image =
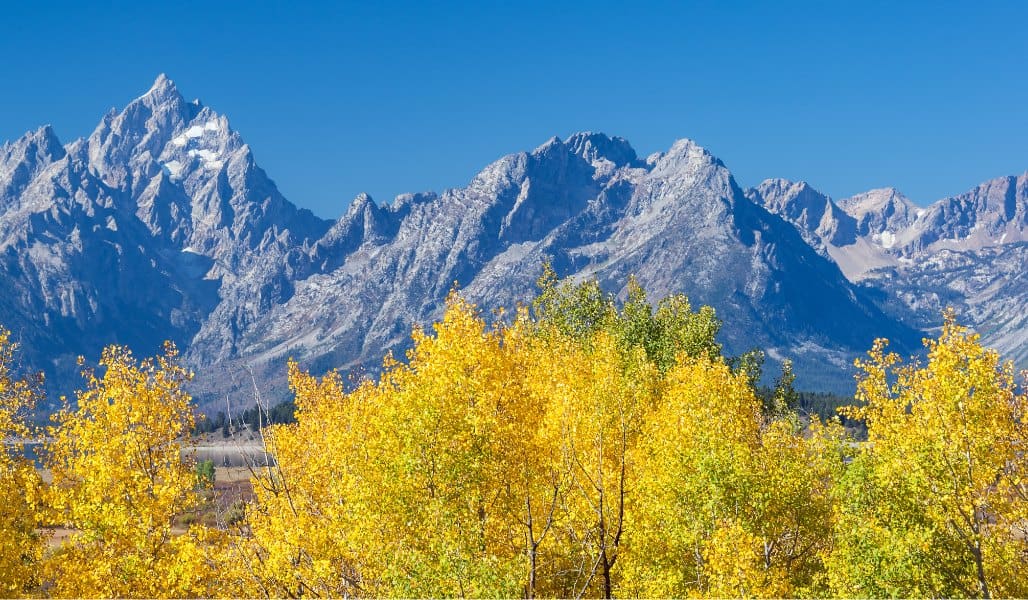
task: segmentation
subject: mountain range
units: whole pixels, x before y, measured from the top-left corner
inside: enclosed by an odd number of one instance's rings
[[[144,95],[104,116],[90,136],[64,145],[48,125],[0,147],[0,321],[23,343],[27,365],[47,371],[52,389],[67,393],[78,386],[76,356],[95,357],[106,343],[126,343],[141,355],[154,353],[165,338],[177,342],[198,374],[194,392],[204,406],[249,402],[254,386],[268,397],[284,398],[285,359],[292,356],[314,371],[375,369],[385,352],[406,346],[412,325],[436,320],[453,285],[485,309],[530,300],[545,261],[563,276],[592,277],[621,298],[633,273],[654,299],[681,291],[696,305],[711,304],[724,322],[721,340],[730,355],[762,347],[773,364],[792,358],[801,389],[852,391],[854,358],[868,349],[874,337],[889,337],[901,352],[916,352],[922,336],[940,323],[942,308],[950,305],[990,343],[1024,367],[1028,361],[1025,264],[1028,257],[1028,175],[1000,178],[922,209],[894,189],[875,190],[837,202],[800,181],[769,180],[744,191],[721,161],[691,140],[679,140],[667,151],[640,158],[625,139],[592,132],[551,139],[532,151],[508,155],[486,166],[467,186],[438,193],[404,194],[383,205],[360,194],[337,221],[324,220],[286,200],[226,118],[196,100],[187,101],[163,74]]]

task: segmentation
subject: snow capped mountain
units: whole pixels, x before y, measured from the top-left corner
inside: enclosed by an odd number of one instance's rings
[[[411,326],[440,317],[445,297],[455,283],[482,308],[513,305],[531,298],[543,261],[550,261],[561,275],[596,278],[610,291],[623,296],[629,275],[635,274],[654,298],[684,291],[696,305],[711,304],[725,323],[721,340],[731,354],[761,346],[772,360],[794,359],[802,388],[843,390],[852,387],[852,358],[866,350],[875,336],[887,336],[911,351],[945,299],[960,297],[966,309],[1003,321],[1001,338],[1014,356],[1023,356],[1028,340],[1015,316],[1023,284],[996,287],[984,260],[1015,270],[1024,253],[1008,245],[1025,238],[1025,177],[1000,180],[922,210],[892,190],[879,190],[837,203],[805,184],[771,179],[744,194],[722,162],[691,140],[679,140],[667,151],[641,159],[625,139],[584,132],[495,160],[463,187],[436,193],[405,194],[381,206],[365,194],[357,197],[336,222],[324,221],[286,201],[225,117],[196,101],[187,101],[163,74],[145,94],[105,116],[90,137],[63,145],[48,126],[0,147],[0,282],[9,293],[0,296],[0,321],[22,338],[31,364],[50,371],[53,387],[67,394],[76,384],[74,356],[96,357],[105,343],[126,343],[142,355],[155,352],[166,337],[178,342],[200,374],[195,387],[200,400],[223,402],[227,393],[247,402],[254,377],[265,394],[284,395],[284,360],[292,355],[314,370],[376,368],[385,351],[406,346]]]
[[[186,346],[209,325],[212,312],[241,285],[280,295],[264,304],[279,300],[283,292],[274,285],[284,266],[276,258],[321,236],[329,225],[286,201],[254,161],[251,151],[228,126],[228,121],[196,101],[186,102],[169,79],[161,76],[151,89],[120,112],[109,112],[90,136],[63,146],[49,126],[4,146],[0,154],[0,276],[9,291],[0,312],[0,322],[23,336],[32,364],[73,377],[77,369],[68,366],[78,354],[95,357],[105,343],[127,343],[141,353],[153,353],[167,337]],[[259,304],[238,306],[233,312],[237,319],[254,318],[261,309]],[[50,377],[58,389],[68,382]]]

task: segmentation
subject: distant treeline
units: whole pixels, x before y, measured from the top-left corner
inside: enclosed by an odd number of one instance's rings
[[[296,406],[293,399],[288,399],[277,404],[266,410],[256,406],[244,410],[238,417],[230,419],[224,411],[219,411],[213,416],[204,415],[197,419],[197,423],[193,430],[194,435],[213,433],[220,430],[224,437],[228,437],[233,433],[245,428],[250,431],[255,432],[264,427],[271,425],[294,423]]]
[[[816,415],[823,420],[834,418],[839,418],[845,428],[858,430],[858,437],[867,437],[860,434],[866,431],[863,422],[852,418],[845,412],[840,413],[839,409],[848,406],[853,406],[857,403],[851,395],[849,397],[827,392],[817,392],[801,391],[797,393],[798,397],[797,408],[799,413],[805,415]]]

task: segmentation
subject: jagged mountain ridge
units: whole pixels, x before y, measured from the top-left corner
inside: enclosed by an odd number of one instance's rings
[[[90,136],[63,146],[47,127],[0,148],[0,280],[12,293],[0,298],[0,321],[23,338],[31,363],[56,373],[75,372],[69,361],[76,355],[96,356],[106,342],[129,343],[141,354],[153,353],[165,337],[177,341],[200,374],[195,389],[203,400],[220,402],[233,390],[248,400],[251,374],[266,393],[282,395],[285,357],[292,356],[314,369],[376,367],[385,351],[406,345],[411,325],[436,319],[454,282],[482,307],[510,306],[531,296],[544,259],[564,275],[598,278],[606,289],[622,295],[628,275],[636,274],[655,299],[672,292],[686,292],[695,304],[712,304],[725,322],[722,341],[732,354],[763,346],[773,361],[794,358],[803,388],[843,390],[852,386],[851,360],[880,335],[896,338],[902,348],[916,345],[917,332],[875,295],[879,290],[852,284],[834,262],[831,247],[880,226],[874,219],[860,221],[833,203],[817,209],[818,194],[810,190],[799,228],[798,217],[741,190],[721,161],[691,141],[682,139],[666,152],[640,159],[626,140],[589,132],[550,140],[537,149],[506,156],[489,165],[465,187],[440,193],[405,194],[382,206],[362,194],[335,223],[321,219],[285,200],[226,118],[197,101],[186,102],[170,80],[161,75],[150,90],[121,111],[110,111]],[[65,392],[75,384],[58,380]]]
[[[791,356],[811,384],[825,383],[811,377],[827,365],[837,388],[850,382],[849,359],[872,342],[874,329],[909,341],[912,332],[892,323],[828,261],[811,250],[791,227],[746,199],[722,163],[694,143],[683,139],[665,153],[640,161],[625,140],[598,134],[577,134],[565,141],[554,138],[532,152],[507,156],[489,166],[466,187],[435,195],[402,196],[384,208],[361,196],[313,251],[318,263],[333,267],[296,283],[296,293],[243,338],[241,356],[276,365],[286,355],[312,359],[318,367],[351,366],[377,361],[383,348],[404,344],[411,321],[423,323],[438,316],[446,294],[456,281],[468,297],[485,307],[510,306],[530,298],[543,261],[550,261],[560,273],[598,278],[606,288],[621,295],[631,273],[656,297],[684,290],[697,304],[713,304],[726,323],[722,338],[731,353],[763,346],[775,360]],[[327,305],[345,310],[321,311]]]
[[[837,202],[804,184],[771,179],[746,192],[751,199],[791,222],[810,244],[833,258],[850,278],[872,292],[885,312],[915,328],[931,329],[939,325],[943,308],[954,307],[961,319],[981,332],[984,342],[1015,361],[1020,368],[1028,367],[1028,317],[1023,308],[1028,305],[1028,173],[989,180],[962,194],[946,198],[921,208],[893,188],[875,190]],[[832,213],[834,220],[830,226],[811,227],[804,211],[810,205],[814,214]],[[840,237],[829,235],[834,230],[852,231],[854,235]]]
[[[48,126],[2,147],[0,173],[0,276],[7,290],[0,320],[22,338],[31,364],[50,372],[56,388],[67,393],[76,383],[73,361],[77,355],[95,357],[106,343],[127,343],[143,355],[157,351],[162,339],[171,339],[188,348],[224,302],[246,287],[250,302],[237,304],[224,319],[233,327],[245,327],[260,311],[288,294],[288,253],[322,236],[330,224],[286,201],[255,162],[249,149],[223,118],[196,101],[186,103],[171,81],[161,75],[150,90],[120,112],[110,111],[90,136],[62,146]]]

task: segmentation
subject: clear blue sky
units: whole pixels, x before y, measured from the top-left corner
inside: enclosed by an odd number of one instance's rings
[[[0,33],[0,140],[51,122],[64,142],[89,133],[107,109],[122,106],[147,89],[159,72],[167,72],[187,98],[196,97],[226,115],[288,198],[326,217],[337,217],[356,194],[365,190],[384,203],[400,192],[463,186],[482,166],[504,154],[533,148],[552,136],[590,129],[625,136],[642,156],[668,147],[676,138],[691,137],[723,159],[743,187],[773,176],[806,180],[836,198],[892,184],[922,204],[963,191],[985,179],[1028,170],[1028,2],[751,2],[638,3],[596,2],[375,2],[363,3],[164,2],[5,4]]]

